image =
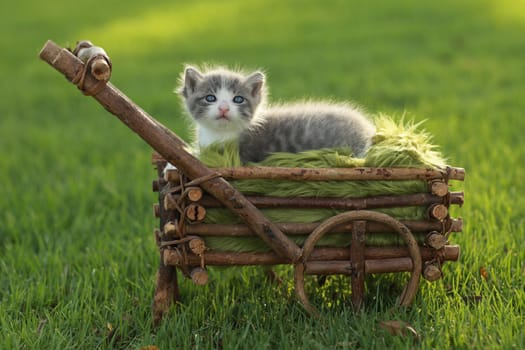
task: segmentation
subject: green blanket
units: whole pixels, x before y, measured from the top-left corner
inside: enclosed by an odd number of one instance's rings
[[[254,164],[261,166],[294,167],[327,168],[356,167],[414,167],[443,169],[447,163],[433,143],[429,134],[418,129],[420,123],[396,121],[386,116],[378,116],[375,121],[377,132],[365,158],[354,158],[349,149],[325,149],[296,153],[275,153],[260,163]],[[355,198],[382,195],[397,195],[427,192],[427,184],[422,181],[282,181],[254,179],[231,181],[232,185],[245,194],[284,197],[336,197]],[[262,211],[272,222],[319,222],[339,213],[341,211],[328,209],[263,209]],[[199,157],[208,167],[236,167],[241,165],[236,141],[212,145],[200,151]],[[264,242],[257,237],[206,237],[206,244],[210,249],[223,251],[254,252],[270,251]],[[400,208],[377,209],[400,220],[414,220],[423,219],[426,212],[426,207],[398,207]],[[240,219],[226,209],[208,209],[205,223],[237,224],[242,223]],[[396,235],[391,233],[367,234],[367,245],[398,245],[403,243]],[[349,246],[349,238],[347,234],[328,234],[319,242],[318,246]],[[289,237],[301,246],[307,236],[292,236]],[[422,242],[426,234],[421,234],[415,237]]]

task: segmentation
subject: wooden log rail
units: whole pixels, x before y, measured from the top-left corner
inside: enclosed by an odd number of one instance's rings
[[[192,224],[185,227],[186,233],[189,235],[204,236],[202,237],[213,236],[244,237],[256,236],[247,225],[223,224]],[[319,223],[276,223],[281,231],[288,235],[307,235],[314,231],[319,225]],[[436,221],[400,221],[413,232],[428,232],[437,231],[439,232],[443,230],[443,223]],[[380,223],[369,222],[367,226],[367,232],[374,233],[389,232],[392,230],[387,226]],[[463,221],[460,219],[451,219],[450,226],[445,228],[448,232],[462,232]],[[352,231],[352,224],[346,224],[335,228],[331,233],[346,233]]]
[[[167,160],[191,179],[206,178],[201,186],[242,219],[267,244],[277,253],[293,262],[298,261],[302,254],[301,249],[277,228],[275,224],[269,220],[258,210],[238,191],[214,170],[207,167],[186,150],[186,144],[179,137],[148,114],[110,83],[102,84],[89,72],[90,68],[70,51],[59,46],[52,41],[48,41],[39,53],[39,57],[68,78],[71,82],[82,75],[82,91],[90,93],[104,108],[117,117]]]
[[[440,180],[444,181],[453,180],[463,181],[465,177],[465,169],[456,167],[448,167],[444,170],[424,168],[374,167],[340,168],[300,168],[257,166],[251,166],[247,167],[227,167],[212,168],[224,178],[228,180],[243,180],[256,179],[277,180],[300,181],[378,181],[382,180],[397,181],[411,180],[432,181]],[[176,169],[172,169],[167,172],[166,180],[169,181],[178,179],[178,173]],[[154,154],[153,161],[163,163],[163,159]]]
[[[260,265],[278,265],[288,263],[287,260],[273,253],[247,253],[225,252],[216,252],[210,251],[205,253],[205,264],[208,266],[237,266]],[[366,247],[364,251],[364,257],[370,266],[377,266],[368,271],[368,273],[375,273],[398,272],[395,266],[391,272],[386,262],[411,260],[407,247],[387,246],[385,247]],[[335,261],[346,263],[352,260],[351,251],[347,248],[326,248],[320,247],[314,249],[309,258],[307,264],[314,262],[320,262]],[[460,254],[460,248],[456,245],[448,245],[439,251],[429,247],[420,247],[422,261],[428,261],[438,258],[444,261],[457,261]],[[192,266],[200,266],[201,262],[201,257],[194,254],[187,254],[183,256],[172,249],[164,249],[163,254],[165,265],[181,266],[185,264]],[[410,268],[402,271],[410,271],[412,266],[410,263]],[[326,271],[318,274],[331,274]],[[333,266],[344,266],[339,264]],[[404,266],[409,266],[405,262]],[[384,264],[379,263],[383,260]]]
[[[391,196],[374,196],[359,198],[332,198],[310,197],[294,197],[290,198],[286,197],[256,196],[246,196],[247,200],[255,206],[259,208],[326,208],[342,210],[349,210],[370,209],[400,207],[413,206],[426,206],[436,204],[449,204],[462,205],[464,201],[464,196],[463,192],[451,192],[449,200],[446,201],[441,197],[425,193]],[[223,207],[222,203],[210,196],[204,196],[196,202],[206,208],[216,208]],[[178,200],[178,196],[174,196],[174,201]],[[168,193],[167,196],[172,196]]]
[[[252,167],[218,168],[212,168],[223,177],[230,180],[255,179],[287,180],[298,181],[351,181],[393,180],[397,181],[406,180],[425,180],[446,179],[463,181],[465,176],[465,171],[463,168],[449,167],[443,170],[414,168],[378,168],[372,167],[350,168],[303,168],[269,167],[256,166]]]

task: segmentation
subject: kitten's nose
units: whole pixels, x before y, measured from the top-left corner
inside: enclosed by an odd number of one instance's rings
[[[218,108],[222,115],[223,114],[224,114],[230,110],[229,106],[226,102],[222,102],[219,106]]]

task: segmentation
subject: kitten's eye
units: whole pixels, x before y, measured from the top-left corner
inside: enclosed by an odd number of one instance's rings
[[[243,103],[245,100],[245,98],[241,96],[236,96],[233,98],[233,102],[239,104]]]
[[[217,99],[215,95],[210,95],[212,94],[205,96],[205,99],[206,101],[211,103],[212,102],[218,101],[217,100]]]

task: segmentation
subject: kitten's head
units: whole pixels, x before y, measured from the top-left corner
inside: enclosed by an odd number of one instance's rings
[[[222,68],[209,69],[202,72],[192,66],[187,66],[180,80],[180,85],[177,91],[182,97],[185,105],[189,113],[198,124],[208,129],[220,131],[240,132],[248,127],[251,123],[255,122],[255,114],[258,107],[265,99],[264,81],[265,77],[263,73],[259,71],[247,74]]]

